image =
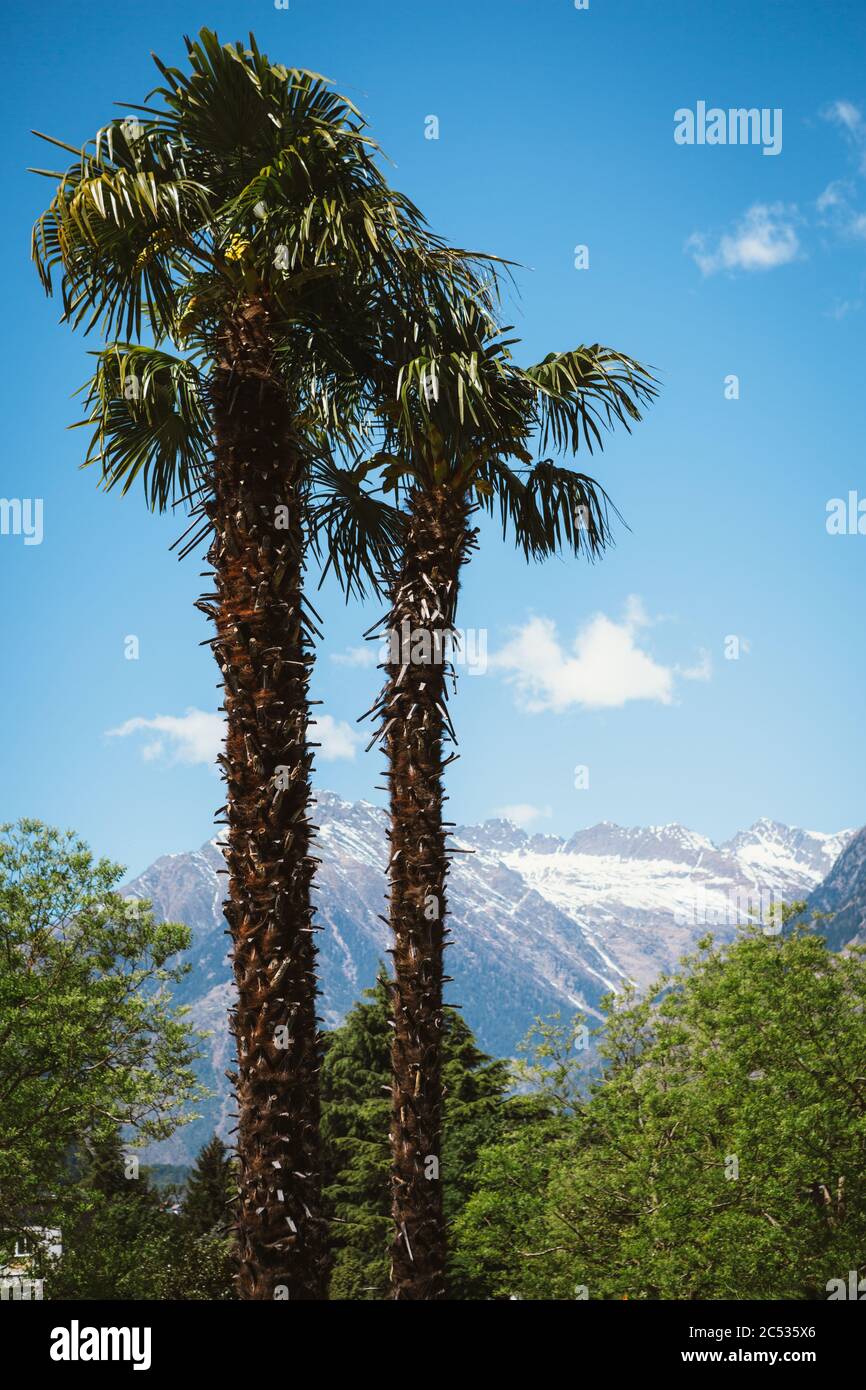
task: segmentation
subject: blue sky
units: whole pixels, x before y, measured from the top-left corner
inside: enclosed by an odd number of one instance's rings
[[[206,623],[193,609],[202,564],[168,554],[183,519],[152,517],[139,497],[105,497],[79,469],[83,435],[68,431],[91,345],[60,327],[28,261],[29,227],[50,187],[23,170],[53,159],[29,133],[33,126],[77,143],[154,85],[149,50],[178,62],[182,35],[209,23],[228,41],[253,30],[272,58],[325,73],[365,111],[402,187],[448,239],[520,261],[511,313],[527,361],[581,342],[603,341],[658,368],[662,397],[631,437],[615,434],[593,466],[630,525],[597,566],[562,560],[528,570],[489,527],[464,581],[460,625],[487,632],[488,671],[462,677],[454,708],[463,757],[450,771],[450,820],[475,821],[514,805],[533,828],[564,833],[605,818],[632,825],[678,821],[721,840],[762,815],[827,831],[866,820],[863,606],[866,536],[827,534],[827,502],[866,490],[863,349],[866,297],[866,11],[858,1],[734,0],[713,7],[688,0],[593,0],[581,11],[569,0],[439,0],[438,4],[297,0],[279,12],[270,2],[150,0],[146,7],[46,4],[6,12],[3,256],[7,326],[1,497],[43,500],[43,543],[2,534],[2,818],[28,814],[81,831],[97,849],[139,870],[160,853],[191,848],[208,836],[221,788],[209,764],[218,694]],[[378,685],[376,671],[350,662],[377,609],[347,608],[329,587],[319,596],[326,627],[315,683],[329,721],[316,780],[348,797],[378,800],[380,756],[363,754],[354,725]],[[782,110],[782,151],[768,157],[759,145],[677,145],[674,113],[698,105]],[[589,247],[589,269],[575,269],[575,247]],[[138,637],[139,659],[125,659],[126,637]],[[727,638],[740,638],[739,660],[726,659]],[[589,768],[589,787],[575,788],[576,766]],[[739,399],[726,399],[728,376],[739,377]],[[424,136],[435,114],[440,138]]]

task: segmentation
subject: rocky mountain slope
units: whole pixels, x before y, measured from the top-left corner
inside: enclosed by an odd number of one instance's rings
[[[839,950],[848,945],[866,945],[866,827],[849,841],[826,878],[808,898],[805,916],[810,919],[814,914],[828,914],[828,920],[819,927],[831,949]]]
[[[720,937],[733,935],[736,923],[771,901],[804,898],[823,881],[853,833],[821,834],[762,820],[721,846],[679,825],[630,829],[606,822],[578,832],[568,839],[524,832],[505,820],[458,828],[449,889],[452,944],[448,953],[449,1001],[459,1003],[485,1050],[509,1056],[536,1015],[580,1010],[597,1017],[601,996],[632,978],[642,985],[676,962],[709,927]],[[386,862],[385,812],[367,803],[350,803],[321,792],[317,807],[319,869],[317,883],[322,1019],[333,1028],[373,979],[387,952],[383,869]],[[222,905],[224,862],[216,839],[196,851],[162,857],[124,890],[132,896],[151,899],[161,919],[185,921],[192,930],[191,971],[176,992],[178,1000],[191,1006],[194,1024],[211,1031],[201,1076],[218,1094],[201,1119],[149,1153],[162,1161],[185,1161],[216,1127],[225,1135],[232,1124],[225,1070],[231,1065],[226,1019],[231,989]]]

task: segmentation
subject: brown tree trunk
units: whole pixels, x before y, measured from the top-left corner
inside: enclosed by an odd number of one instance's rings
[[[446,685],[449,675],[447,642],[453,631],[460,568],[473,541],[464,502],[443,488],[430,493],[416,492],[412,497],[401,566],[392,586],[388,636],[391,643],[385,689],[381,697],[382,741],[388,756],[391,804],[389,917],[393,934],[392,1149],[392,1291],[395,1299],[429,1300],[445,1298],[446,1235],[442,1202],[441,1141],[443,1102],[441,1071],[443,964],[448,854],[443,816],[443,744],[454,737],[446,707]]]
[[[237,1048],[238,1155],[240,1188],[237,1227],[237,1291],[244,1300],[324,1298],[325,1254],[320,1198],[319,1109],[320,1040],[316,1012],[315,950],[310,897],[313,872],[308,814],[312,757],[307,744],[309,666],[312,660],[309,624],[302,607],[304,540],[299,500],[303,463],[293,432],[291,413],[275,372],[266,304],[249,298],[228,322],[212,392],[215,444],[214,500],[209,508],[216,534],[208,557],[215,574],[216,594],[200,601],[217,626],[214,650],[223,675],[227,733],[222,765],[226,779],[228,895],[224,908],[230,931],[237,994],[231,1021]]]

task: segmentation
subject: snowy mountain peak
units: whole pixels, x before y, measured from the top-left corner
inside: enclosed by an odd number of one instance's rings
[[[577,832],[564,845],[564,854],[619,856],[628,859],[670,859],[676,861],[693,858],[707,852],[715,852],[715,848],[708,839],[678,824],[644,827],[624,827],[607,820]]]
[[[476,826],[460,826],[455,829],[454,834],[455,839],[474,848],[487,851],[506,851],[516,849],[525,845],[529,838],[526,832],[508,818],[491,818]]]
[[[851,830],[828,833],[788,826],[773,820],[764,818],[755,822],[748,830],[740,832],[722,846],[722,850],[733,855],[745,866],[755,873],[771,874],[783,880],[800,881],[804,873],[813,878],[813,886],[826,875],[855,832]]]

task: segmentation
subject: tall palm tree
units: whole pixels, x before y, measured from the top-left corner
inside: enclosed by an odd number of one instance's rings
[[[622,354],[596,344],[550,355],[534,367],[518,367],[485,302],[461,300],[420,326],[381,311],[387,337],[382,356],[390,368],[379,403],[386,441],[365,467],[383,467],[386,486],[401,495],[405,512],[401,558],[391,577],[385,686],[373,711],[380,717],[378,736],[387,755],[390,798],[389,916],[393,939],[394,977],[392,1124],[392,1283],[394,1298],[421,1300],[445,1297],[446,1238],[439,1167],[442,1114],[441,1045],[448,849],[443,807],[447,744],[456,741],[447,705],[460,572],[477,544],[476,512],[495,510],[527,559],[539,560],[563,548],[595,558],[610,541],[610,502],[604,490],[591,476],[564,468],[547,456],[533,462],[532,446],[558,453],[602,446],[602,429],[637,422],[657,391],[648,369]]]
[[[209,533],[214,590],[199,602],[217,628],[212,644],[224,687],[228,895],[226,903],[237,992],[232,1022],[237,1045],[239,1194],[237,1287],[242,1298],[315,1298],[323,1295],[325,1262],[318,1147],[320,1041],[317,1022],[309,805],[311,799],[308,683],[315,627],[302,592],[307,550],[326,555],[349,591],[362,588],[384,563],[395,536],[392,510],[364,491],[360,474],[334,460],[328,437],[351,438],[364,407],[364,391],[349,367],[340,305],[350,282],[374,282],[389,300],[408,302],[404,289],[419,261],[461,281],[465,272],[427,231],[418,210],[384,183],[358,112],[316,75],[272,64],[255,46],[223,45],[205,29],[196,42],[187,41],[188,72],[158,64],[163,82],[136,116],[108,124],[84,150],[53,141],[78,156],[66,171],[44,171],[57,185],[49,207],[34,227],[33,252],[47,292],[59,269],[65,321],[106,335],[87,392],[87,421],[94,427],[88,459],[100,461],[104,486],[129,490],[139,480],[153,509],[191,500],[193,521],[184,552]]]

